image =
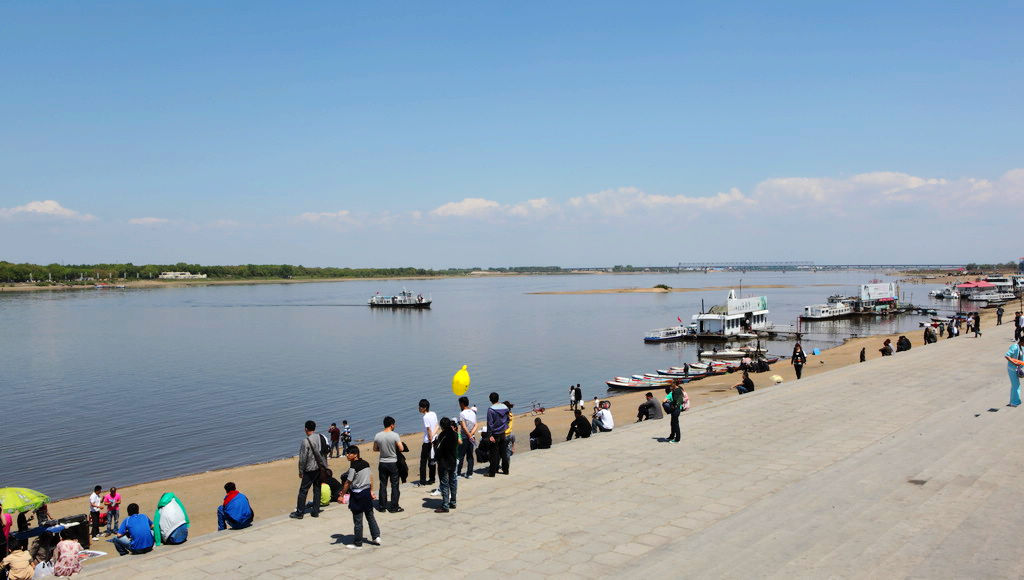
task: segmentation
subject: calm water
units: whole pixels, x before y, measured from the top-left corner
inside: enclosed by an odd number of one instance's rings
[[[0,346],[4,355],[0,383],[7,437],[0,441],[0,485],[28,486],[61,498],[86,493],[95,485],[122,485],[294,455],[305,419],[313,418],[323,428],[347,418],[356,438],[371,438],[385,413],[396,417],[400,432],[419,430],[417,406],[420,397],[429,398],[437,412],[455,414],[457,408],[449,387],[452,374],[465,363],[472,375],[471,400],[481,404],[492,389],[525,409],[533,399],[548,405],[565,403],[567,385],[581,382],[586,399],[606,392],[603,382],[612,376],[647,371],[695,360],[693,344],[644,345],[641,338],[648,329],[674,324],[677,315],[688,322],[704,299],[707,306],[725,301],[725,291],[662,294],[528,295],[534,291],[653,286],[662,282],[674,287],[738,286],[740,275],[733,273],[613,276],[552,276],[395,282],[387,281],[0,294]],[[794,284],[795,288],[742,291],[744,295],[768,295],[771,321],[792,324],[805,304],[822,302],[833,292],[856,293],[857,285],[881,274],[851,273],[745,273],[742,284]],[[918,331],[919,317],[815,323],[804,342],[807,349],[836,345],[852,333]],[[373,292],[396,293],[404,284],[435,299],[433,311],[370,310],[364,303]],[[907,299],[927,304],[927,286],[906,286]],[[770,343],[772,352],[787,353],[791,343]]]

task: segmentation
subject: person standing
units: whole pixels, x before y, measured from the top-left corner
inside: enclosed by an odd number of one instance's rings
[[[793,365],[797,381],[801,378],[803,366],[806,364],[806,355],[803,350],[801,345],[798,341],[794,347],[791,359],[791,364]]]
[[[102,506],[102,499],[101,495],[102,490],[102,486],[96,485],[92,493],[89,498],[91,524],[91,535],[93,540],[98,540],[100,532],[100,513]]]
[[[1022,326],[1024,326],[1024,314],[1020,311],[1016,311],[1014,316],[1015,336],[1014,340],[1019,340],[1022,332]]]
[[[379,491],[378,512],[386,510],[392,513],[398,513],[405,510],[399,506],[400,495],[399,486],[400,472],[399,474],[398,455],[400,450],[408,451],[408,447],[402,442],[399,435],[394,431],[396,424],[395,419],[386,415],[383,420],[383,429],[374,436],[373,450],[379,452],[378,472],[379,480]],[[390,502],[389,504],[388,488],[389,484],[391,491]]]
[[[490,464],[486,477],[496,477],[500,461],[503,473],[508,473],[509,463],[507,455],[507,443],[505,437],[505,432],[509,425],[509,410],[506,405],[500,403],[498,393],[492,392],[489,396],[491,405],[487,412],[487,431],[490,444],[489,448]]]
[[[577,407],[582,411],[583,405],[583,397],[580,383],[575,386],[575,398]]]
[[[671,391],[672,398],[670,412],[670,434],[668,442],[679,443],[681,439],[681,433],[679,421],[680,414],[683,410],[686,398],[685,392],[681,386],[677,384]]]
[[[310,515],[315,518],[319,516],[321,498],[320,471],[321,467],[326,469],[327,465],[318,449],[321,442],[321,436],[316,433],[316,423],[309,419],[304,426],[306,435],[300,444],[298,460],[298,466],[300,485],[297,498],[296,511],[289,515],[294,519],[302,519],[306,510],[306,498],[310,488],[313,487],[313,501]]]
[[[456,509],[457,488],[458,484],[456,469],[459,431],[457,426],[448,416],[440,419],[440,427],[436,442],[436,458],[442,503],[441,507],[434,509],[435,513],[448,513],[450,509]]]
[[[107,511],[107,521],[106,534],[109,535],[115,532],[119,526],[119,507],[122,499],[116,487],[111,487],[106,495],[104,495],[102,502],[106,507]]]
[[[341,430],[341,440],[342,448],[345,449],[352,445],[352,439],[351,428],[347,420],[343,420]]]
[[[332,457],[340,457],[340,444],[341,430],[337,427],[336,423],[332,423],[328,431],[330,438],[330,450],[332,454]]]
[[[997,322],[997,326],[1002,324],[1002,318],[1005,311],[1002,305],[999,305],[996,310]]]
[[[478,429],[476,408],[471,408],[468,397],[462,395],[459,399],[460,410],[459,425],[461,439],[457,453],[458,459],[456,469],[456,476],[461,472],[464,460],[466,464],[465,478],[471,478],[474,465],[474,458],[476,443],[476,434]]]
[[[576,406],[576,399],[575,388],[572,384],[569,387],[569,401],[570,411],[575,410]]]
[[[866,361],[866,347],[862,347],[862,348],[859,355],[859,362],[863,363],[864,362]]]
[[[1007,361],[1007,370],[1011,386],[1010,391],[1010,398],[1008,406],[1013,407],[1018,407],[1021,403],[1020,377],[1018,371],[1022,368],[1019,364],[1011,361],[1011,359],[1018,360],[1024,360],[1024,337],[1021,337],[1011,345],[1004,357]]]
[[[374,515],[373,503],[374,495],[372,491],[372,478],[369,463],[361,458],[358,447],[353,445],[346,449],[346,456],[350,463],[350,468],[343,485],[342,494],[350,493],[349,508],[352,512],[354,528],[354,539],[352,544],[347,544],[345,548],[356,549],[362,548],[363,517],[366,518],[371,534],[372,542],[377,545],[381,545],[380,531]]]
[[[421,451],[419,471],[420,480],[419,485],[429,485],[435,483],[436,469],[436,464],[433,452],[433,442],[437,435],[438,431],[438,421],[436,413],[430,410],[430,402],[426,399],[421,399],[419,403],[419,411],[423,417],[423,441]],[[428,467],[429,465],[429,480],[427,479]]]
[[[982,333],[980,327],[980,314],[976,311],[973,316],[973,328],[975,339],[983,334]]]

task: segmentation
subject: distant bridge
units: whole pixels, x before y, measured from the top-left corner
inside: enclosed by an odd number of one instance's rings
[[[703,262],[680,262],[677,266],[681,269],[685,268],[694,269],[722,268],[735,269],[794,269],[799,267],[806,268],[814,267],[814,262],[810,261],[736,261],[732,262],[726,261],[705,261]]]

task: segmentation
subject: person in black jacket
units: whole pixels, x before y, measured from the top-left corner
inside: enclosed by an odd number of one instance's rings
[[[791,363],[794,368],[797,381],[801,378],[803,366],[806,364],[806,355],[803,350],[801,345],[798,341],[794,347],[791,359]]]
[[[566,441],[572,440],[574,434],[578,438],[589,438],[592,432],[592,428],[590,423],[582,413],[580,410],[575,410],[575,419],[570,426]]]
[[[538,416],[535,420],[535,429],[529,434],[530,440],[530,450],[541,449],[549,449],[552,444],[552,438],[550,430],[542,421]]]
[[[456,456],[458,441],[458,426],[447,417],[443,417],[439,422],[440,427],[438,436],[435,442],[435,455],[440,483],[439,488],[442,498],[442,506],[434,510],[437,513],[448,513],[450,509],[455,509],[457,496],[457,477],[456,470],[457,460]]]

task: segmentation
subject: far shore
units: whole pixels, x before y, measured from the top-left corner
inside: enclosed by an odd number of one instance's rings
[[[191,537],[216,531],[216,508],[223,499],[223,483],[233,480],[250,499],[259,519],[284,515],[294,509],[295,495],[299,481],[294,457],[267,462],[180,476],[141,484],[122,486],[116,481],[83,482],[83,496],[53,502],[50,506],[52,516],[60,517],[88,512],[87,494],[93,485],[117,485],[126,503],[138,503],[144,512],[152,513],[158,499],[165,491],[173,491],[185,504],[191,519]],[[868,364],[881,357],[878,350],[885,338],[897,338],[898,334],[851,338],[815,357],[809,353],[803,376],[810,376],[858,363],[861,349],[865,349]],[[513,430],[517,438],[516,455],[529,452],[529,432],[534,428],[534,418],[540,418],[551,430],[555,444],[567,444],[565,436],[573,416],[567,405],[550,406],[540,415],[531,415],[526,401],[512,401],[516,403]],[[589,418],[595,396],[613,401],[612,410],[617,426],[635,421],[637,407],[644,398],[645,391],[620,393],[606,391],[604,387],[588,385],[584,387],[585,412]],[[742,377],[736,373],[701,380],[685,385],[693,407],[724,399],[739,398],[733,387]],[[398,425],[399,430],[408,432],[401,437],[409,447],[410,483],[417,480],[418,464],[422,435],[418,425]],[[796,380],[793,368],[784,357],[767,373],[752,374],[757,390],[771,389],[776,385],[772,378],[777,375],[785,382]],[[491,387],[484,385],[472,385],[469,396],[482,422],[487,408],[486,396]],[[416,510],[428,491],[403,484],[401,491],[405,508]],[[434,410],[442,416],[458,414],[456,396],[432,401]],[[567,401],[569,384],[553,387],[548,401]],[[378,455],[371,450],[371,443],[358,443],[365,459],[374,465]],[[332,421],[340,422],[340,417],[314,417],[322,433]],[[331,467],[337,475],[347,469],[347,460],[330,459]],[[996,323],[994,310],[986,310],[982,312],[984,329]],[[907,334],[915,348],[923,348],[921,333]],[[623,374],[657,370],[653,369],[629,368],[629,361],[623,361]],[[302,437],[301,424],[305,417],[296,417],[296,448]],[[371,440],[375,432],[354,433],[355,439]],[[97,542],[94,549],[115,553],[105,542]],[[476,484],[461,480],[460,485],[469,494]],[[665,394],[651,389],[660,402]],[[408,405],[415,405],[416,396],[411,396]],[[334,503],[330,509],[347,509]],[[664,420],[665,434],[668,435],[668,421]],[[685,434],[686,414],[681,420]],[[971,340],[966,334],[956,340]],[[381,417],[389,410],[381,408]],[[374,468],[374,482],[376,487],[377,476]]]

